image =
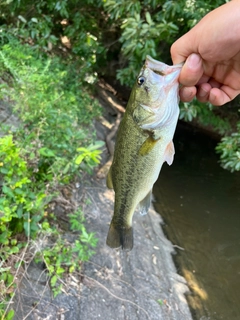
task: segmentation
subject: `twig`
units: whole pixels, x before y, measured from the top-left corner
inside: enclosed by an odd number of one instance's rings
[[[106,291],[113,297],[116,299],[120,300],[121,301],[129,303],[133,305],[144,312],[149,320],[150,318],[150,317],[147,311],[146,310],[135,303],[133,301],[119,297],[114,294],[105,286],[95,279],[82,274],[82,276],[94,281],[101,287]]]
[[[30,241],[30,237],[28,233],[28,238],[27,243],[24,249],[20,259],[20,263],[19,263],[15,274],[13,279],[12,283],[9,284],[9,287],[11,287],[14,283],[15,282],[17,277],[18,277],[20,266],[21,268],[22,261],[24,261],[24,257],[28,248]],[[11,299],[10,299],[6,308],[3,315],[3,319],[4,319],[7,313],[9,308],[13,301],[13,299],[15,295],[16,291],[19,288],[16,288],[13,295],[11,297]],[[30,226],[28,226],[29,228],[30,231]],[[27,220],[30,221],[30,219]],[[22,277],[23,279],[23,276]]]
[[[185,251],[185,249],[177,245],[173,245],[173,247],[183,251]]]

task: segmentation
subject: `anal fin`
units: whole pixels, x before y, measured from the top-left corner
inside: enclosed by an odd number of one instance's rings
[[[167,165],[171,165],[173,162],[175,151],[175,150],[174,146],[173,141],[169,141],[171,142],[167,145],[164,155],[164,160],[169,164]]]
[[[152,190],[149,191],[149,192],[143,200],[139,203],[140,213],[141,215],[145,215],[147,214],[151,204],[151,198]]]

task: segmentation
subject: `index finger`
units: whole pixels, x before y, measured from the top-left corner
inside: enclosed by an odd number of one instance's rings
[[[192,41],[190,41],[189,40],[189,35],[191,35],[189,31],[188,33],[181,37],[176,41],[173,43],[170,50],[173,63],[174,64],[178,64],[184,62],[189,55],[194,52],[193,49],[192,45]],[[190,39],[191,40],[191,36]]]

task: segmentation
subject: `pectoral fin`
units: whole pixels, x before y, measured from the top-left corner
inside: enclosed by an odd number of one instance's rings
[[[151,136],[149,136],[144,142],[141,146],[139,150],[139,154],[142,156],[147,155],[153,148],[158,140],[156,140]]]
[[[142,215],[143,215],[147,214],[151,204],[151,198],[152,190],[150,190],[146,197],[139,203],[140,213]]]
[[[167,146],[167,147],[164,154],[164,160],[169,164],[167,165],[171,165],[173,162],[175,151],[174,145],[172,140]]]

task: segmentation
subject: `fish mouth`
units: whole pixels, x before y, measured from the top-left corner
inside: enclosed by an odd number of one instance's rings
[[[148,114],[140,125],[141,129],[146,130],[154,130],[167,125],[173,121],[179,115],[178,100],[178,96],[177,92],[174,94],[175,90],[177,91],[178,81],[178,77],[180,73],[183,64],[171,66],[161,62],[154,59],[147,55],[143,70],[141,74],[147,78],[151,85],[157,86],[159,88],[154,95],[154,99],[151,100],[151,105],[147,105],[141,102],[140,105]],[[170,95],[170,103],[167,105],[165,105],[164,100],[166,100],[168,95]],[[147,74],[145,75],[145,71]]]
[[[147,55],[146,58],[145,63],[145,67],[149,68],[150,69],[157,74],[162,75],[162,76],[167,75],[175,71],[179,70],[180,73],[182,67],[184,63],[177,64],[172,66],[170,66],[164,63],[154,59],[151,56]]]
[[[165,73],[162,71],[155,69],[151,68],[152,71],[157,74],[161,76],[165,76]],[[150,68],[149,67],[149,69],[150,69]]]
[[[153,59],[151,56],[147,55],[146,58],[145,63],[143,67],[139,76],[140,77],[145,77],[151,85],[155,85],[159,82],[159,86],[163,86],[164,89],[165,87],[165,93],[167,93],[168,89],[169,88],[173,85],[178,82],[178,78],[182,68],[183,64],[184,63],[171,66],[168,65],[160,61]],[[146,83],[144,87],[144,88],[147,93],[149,93],[150,89],[150,88]],[[161,97],[157,97],[155,102],[157,102],[157,100]]]

